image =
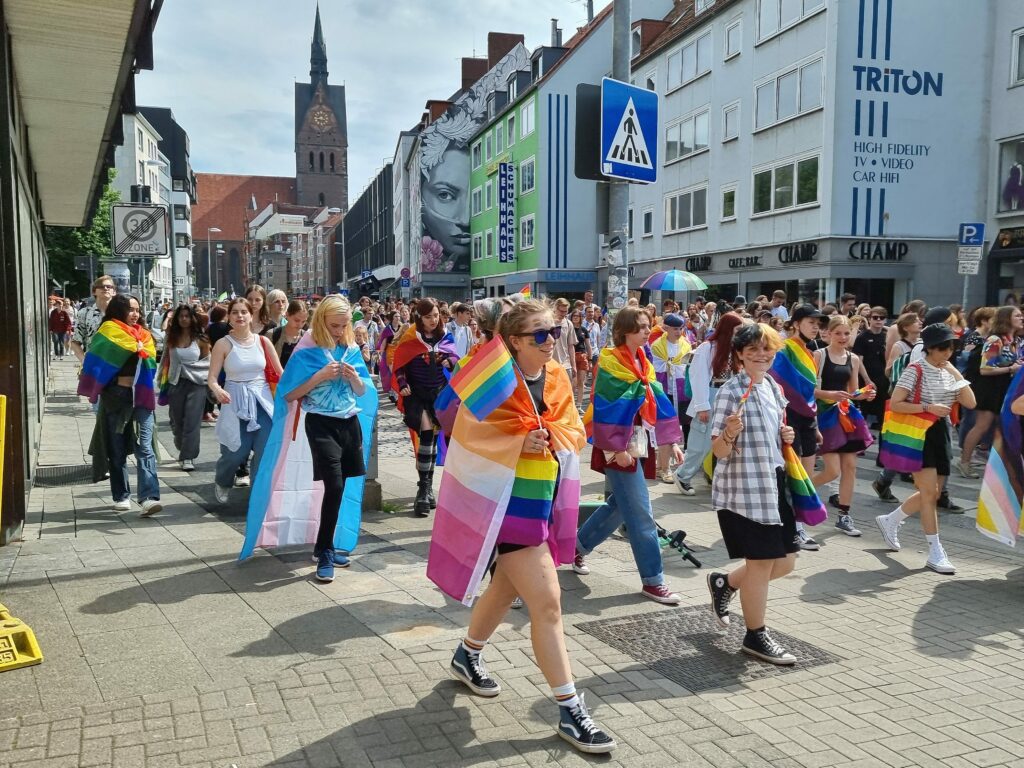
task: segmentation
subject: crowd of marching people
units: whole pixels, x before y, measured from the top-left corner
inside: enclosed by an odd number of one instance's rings
[[[422,298],[408,302],[332,296],[311,303],[254,285],[224,303],[165,304],[147,313],[135,296],[119,295],[110,276],[93,283],[93,300],[76,311],[69,301],[54,299],[49,322],[55,359],[70,349],[82,364],[78,391],[95,405],[96,425],[90,450],[95,481],[109,480],[114,510],[132,509],[127,455],[136,456],[136,497],[143,517],[161,512],[154,413],[166,404],[179,469],[194,472],[204,425],[211,425],[219,447],[212,492],[218,503],[228,502],[234,488],[251,486],[243,558],[259,546],[311,545],[317,580],[330,583],[357,546],[363,485],[380,393],[397,406],[409,437],[417,489],[411,512],[434,521],[426,574],[443,592],[473,608],[465,637],[454,652],[449,673],[479,696],[493,697],[502,690],[483,662],[484,649],[509,608],[526,606],[536,660],[560,708],[556,732],[583,752],[608,752],[616,742],[595,723],[574,683],[562,623],[557,568],[564,564],[583,577],[591,572],[586,559],[617,531],[626,531],[644,597],[669,606],[682,602],[667,582],[648,481],[672,484],[684,498],[711,491],[700,506],[715,510],[726,552],[739,566],[707,575],[712,612],[721,627],[730,625],[730,604],[737,592],[746,631],[740,650],[769,664],[790,665],[798,661],[765,626],[770,582],[793,572],[798,552],[820,549],[811,529],[829,519],[843,536],[862,537],[853,516],[857,460],[878,442],[873,492],[893,509],[875,518],[877,533],[890,550],[899,551],[901,525],[917,514],[928,545],[925,567],[943,575],[956,571],[939,538],[939,512],[962,513],[945,486],[952,470],[973,481],[990,458],[1020,481],[1024,316],[1018,306],[963,308],[910,302],[894,315],[845,293],[835,304],[789,302],[785,292],[732,301],[647,304],[632,299],[616,313],[602,311],[589,290],[579,301],[535,299],[528,292],[465,303]],[[590,467],[605,477],[604,501],[579,525],[581,455],[590,443]],[[982,488],[978,525],[1004,541],[1018,531]],[[911,484],[902,502],[893,491],[898,478]]]

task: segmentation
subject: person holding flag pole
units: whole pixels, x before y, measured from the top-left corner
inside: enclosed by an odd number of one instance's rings
[[[561,332],[547,301],[523,299],[500,317],[494,339],[485,344],[452,376],[451,386],[460,400],[441,483],[428,557],[427,576],[446,594],[473,608],[466,636],[455,650],[449,673],[479,696],[495,697],[502,687],[489,674],[482,660],[483,649],[518,595],[523,598],[530,613],[532,647],[539,666],[560,709],[556,733],[584,753],[607,753],[616,747],[615,741],[594,723],[574,682],[564,637],[557,566],[573,562],[580,489],[579,453],[585,443],[585,433],[574,403],[571,381],[561,365],[552,360],[554,343]],[[478,600],[476,595],[486,571],[493,573],[489,585]]]

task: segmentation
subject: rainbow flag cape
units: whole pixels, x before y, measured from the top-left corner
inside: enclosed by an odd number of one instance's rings
[[[628,443],[638,413],[643,424],[654,431],[657,444],[662,445],[681,441],[681,430],[675,410],[656,378],[653,367],[642,349],[638,350],[638,360],[630,360],[628,349],[623,346],[601,349],[592,396],[592,406],[588,408],[587,419],[595,448],[603,450],[624,450]]]
[[[138,326],[132,327],[118,320],[109,320],[103,322],[92,338],[82,366],[77,393],[95,403],[103,389],[117,377],[118,372],[130,357],[137,354],[139,358],[133,385],[134,405],[152,410],[156,408],[155,386],[156,350],[152,336],[148,330]]]
[[[313,480],[312,458],[304,427],[304,414],[297,401],[289,402],[284,397],[298,385],[306,381],[326,364],[327,352],[313,343],[311,333],[303,336],[290,357],[277,388],[272,427],[265,450],[253,480],[246,521],[245,537],[239,560],[249,558],[257,546],[272,547],[315,543],[323,493],[323,482]],[[334,549],[351,553],[357,544],[361,515],[364,477],[353,477],[346,480],[334,541]],[[364,395],[357,397],[358,417],[363,436],[364,461],[368,466],[373,426],[377,411],[379,396],[358,348],[354,346],[347,349],[341,359],[355,367],[366,385]]]
[[[817,373],[813,357],[801,340],[790,337],[776,355],[769,373],[780,385],[788,402],[788,408],[805,417],[815,417],[817,412],[814,391],[817,385]]]
[[[445,593],[468,606],[472,604],[491,560],[500,531],[503,540],[513,544],[529,530],[536,532],[536,518],[549,521],[547,542],[555,565],[570,563],[574,557],[580,487],[579,452],[585,441],[573,398],[571,381],[558,363],[550,360],[546,365],[544,401],[550,409],[540,417],[550,434],[554,454],[522,454],[526,434],[537,427],[537,416],[527,388],[521,385],[483,420],[478,420],[468,408],[459,409],[449,447],[450,458],[442,476],[428,556],[427,576]]]
[[[171,352],[165,347],[164,353],[162,354],[157,376],[156,386],[158,390],[157,403],[162,406],[169,406],[169,392],[170,388],[169,379],[169,372]]]
[[[822,454],[834,452],[852,441],[863,441],[865,446],[873,445],[874,439],[859,408],[852,401],[840,401],[818,400],[818,428],[822,436],[822,442],[818,452]]]
[[[782,449],[784,461],[784,466],[791,498],[791,502],[796,519],[808,525],[817,525],[827,520],[828,514],[792,445],[783,444]]]
[[[470,410],[478,420],[483,420],[512,394],[518,384],[513,361],[501,337],[496,335],[491,341],[485,344],[451,377],[450,387],[461,400],[464,407]]]
[[[1024,369],[1015,374],[1007,392],[1000,415],[1001,429],[997,432],[985,471],[978,502],[976,525],[981,534],[1012,547],[1016,545],[1016,539],[1024,535],[1024,521],[1022,517],[1022,502],[1024,498],[1024,443],[1022,439],[1021,418],[1011,412],[1012,402],[1024,394]]]

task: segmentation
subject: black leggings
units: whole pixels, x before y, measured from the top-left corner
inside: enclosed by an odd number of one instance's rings
[[[319,527],[315,547],[317,552],[334,548],[334,536],[345,486],[345,478],[337,474],[332,474],[322,478],[324,493],[321,507]]]
[[[313,479],[322,482],[324,487],[316,545],[316,550],[332,549],[346,478],[365,475],[362,446],[362,434],[358,419],[354,416],[342,419],[308,412],[305,417],[305,429],[312,456],[314,468]]]

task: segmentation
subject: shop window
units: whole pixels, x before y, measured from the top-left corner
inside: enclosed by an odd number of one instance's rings
[[[1024,209],[1024,137],[1000,144],[1000,188],[998,192],[998,212],[1020,211]]]
[[[707,222],[707,186],[670,194],[665,200],[665,234],[672,234],[706,226]]]
[[[753,178],[753,206],[752,211],[753,215],[765,214],[802,206],[812,205],[818,203],[818,156],[793,161],[755,172]]]
[[[757,86],[755,90],[755,130],[760,130],[800,114],[819,108],[822,103],[822,76],[823,66],[822,59],[817,59],[782,73],[770,80]]]
[[[741,20],[737,20],[726,27],[725,38],[725,59],[727,60],[739,54],[742,46],[742,24]]]
[[[759,42],[795,25],[805,18],[824,6],[825,0],[758,0],[758,33],[757,37]]]
[[[707,148],[709,139],[709,111],[706,107],[703,111],[690,116],[666,129],[666,141],[665,164],[690,156]]]
[[[670,91],[688,83],[705,74],[711,70],[712,39],[710,30],[668,56],[668,78],[667,87]]]

